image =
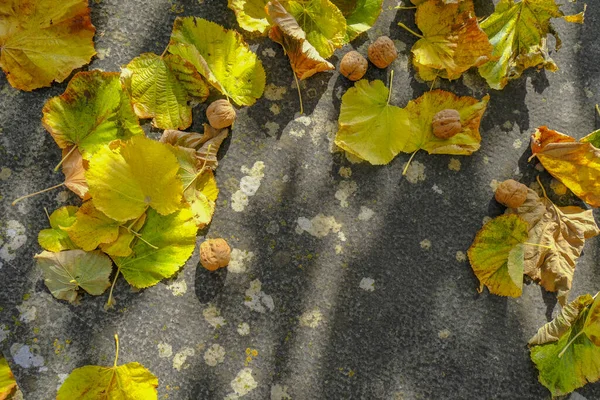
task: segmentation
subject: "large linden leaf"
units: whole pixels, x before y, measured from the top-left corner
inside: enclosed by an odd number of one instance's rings
[[[43,108],[42,124],[49,131],[60,148],[64,149],[73,145],[77,146],[84,159],[89,159],[99,148],[113,140],[118,139],[125,140],[135,135],[145,135],[134,113],[127,93],[122,89],[118,73],[94,70],[89,72],[79,72],[72,78],[63,94],[47,101]]]
[[[203,167],[198,164],[195,150],[189,148],[177,146],[172,146],[172,151],[177,158],[180,165],[179,173],[184,187],[184,199],[189,205],[198,228],[202,228],[209,224],[213,216],[219,191],[212,170],[205,166]]]
[[[346,21],[341,11],[329,0],[286,0],[281,3],[299,24],[301,29],[306,33],[306,38],[323,58],[328,58],[333,55],[334,51],[347,43],[346,31],[347,29]]]
[[[581,254],[586,240],[600,234],[600,230],[596,224],[591,210],[585,210],[577,206],[557,207],[547,197],[540,198],[535,191],[530,189],[523,205],[516,209],[509,209],[505,212],[512,214],[516,214],[528,222],[529,229],[529,242],[538,246],[525,245],[525,267],[524,272],[548,291],[558,292],[558,300],[563,306],[566,302],[569,290],[571,289],[572,281],[577,259]]]
[[[144,288],[154,285],[163,279],[170,277],[178,271],[185,263],[192,254],[195,248],[197,228],[190,209],[184,208],[175,213],[166,216],[162,216],[153,210],[148,211],[146,222],[139,232],[144,240],[137,240],[133,247],[133,253],[127,257],[113,257],[113,259],[128,283],[137,288]]]
[[[228,7],[234,11],[238,23],[242,29],[251,32],[257,32],[263,34],[267,32],[270,26],[265,9],[265,7],[270,0],[228,0]]]
[[[282,45],[290,61],[291,66],[298,79],[303,80],[319,72],[336,69],[335,67],[321,56],[317,50],[312,46],[306,38],[306,34],[291,14],[287,12],[281,3],[276,0],[274,0],[268,3],[267,10],[270,18],[274,25],[269,32],[269,37],[274,41]]]
[[[78,296],[78,289],[81,288],[91,295],[100,295],[110,286],[109,277],[112,270],[112,262],[108,257],[99,251],[87,252],[80,250],[68,250],[57,253],[53,253],[45,251],[34,256],[38,265],[44,273],[44,280],[46,285],[55,298],[74,302]]]
[[[534,156],[536,156],[545,169],[580,198],[594,207],[600,207],[600,149],[593,144],[598,141],[595,136],[590,135],[578,142],[574,138],[541,126],[532,136],[531,148]]]
[[[86,251],[90,251],[95,249],[102,243],[109,243],[115,241],[119,234],[119,228],[121,223],[110,218],[96,208],[92,199],[82,204],[76,214],[74,223],[67,227],[62,228],[68,233],[71,240],[82,249]]]
[[[13,394],[17,387],[17,384],[13,374],[7,361],[4,357],[0,355],[0,400],[4,400],[9,398]]]
[[[423,33],[423,37],[417,41],[411,50],[414,56],[413,63],[422,80],[434,80],[437,76],[451,80],[458,79],[465,71],[474,66],[479,66],[490,60],[492,48],[487,36],[480,28],[474,10],[472,0],[464,1],[452,4],[444,4],[436,0],[429,0],[417,6],[416,24]]]
[[[489,94],[480,101],[468,96],[459,97],[452,93],[441,90],[434,90],[425,93],[416,100],[411,100],[405,108],[410,120],[410,131],[404,151],[410,153],[422,149],[431,154],[442,154],[469,155],[480,148],[481,137],[479,131],[480,122],[489,100]],[[453,109],[459,112],[462,126],[462,130],[454,136],[448,139],[441,139],[433,135],[432,122],[435,114],[445,109]]]
[[[173,213],[179,208],[183,190],[181,182],[177,174],[179,167],[177,160],[165,144],[140,136],[135,136],[127,142],[114,142],[110,147],[106,146],[96,153],[91,160],[89,169],[86,173],[90,193],[94,201],[95,207],[111,218],[122,222],[135,219],[144,213],[147,208],[151,207],[163,215]]]
[[[335,144],[350,153],[375,165],[387,164],[400,152],[404,149],[408,139],[409,121],[409,115],[407,111],[398,107],[389,104],[389,91],[381,80],[370,82],[366,80],[357,81],[354,87],[349,89],[342,98],[339,120],[339,129],[336,135]]]
[[[62,150],[62,170],[65,177],[64,185],[80,197],[85,200],[89,199],[88,188],[87,182],[85,178],[85,172],[87,164],[87,160],[84,160],[77,146],[70,146]]]
[[[225,140],[228,135],[228,129],[223,129],[219,130],[212,127],[208,124],[204,124],[204,134],[174,130],[165,130],[160,139],[161,142],[194,150],[194,158],[195,162],[194,167],[196,171],[190,174],[195,175],[200,168],[206,168],[215,170],[218,165],[217,155],[221,144]],[[182,175],[184,183],[184,187],[187,187],[186,180]]]
[[[139,118],[153,118],[152,124],[156,127],[162,129],[184,129],[190,126],[192,122],[192,116],[190,102],[203,102],[209,94],[208,86],[192,64],[178,56],[171,54],[160,56],[153,53],[144,53],[130,62],[121,72],[121,79],[130,92],[135,112]]]
[[[73,70],[89,62],[95,53],[93,39],[95,29],[91,22],[88,0],[67,0],[58,2],[51,0],[3,0],[0,6],[0,65],[6,74],[10,84],[16,88],[28,91],[49,85],[54,81],[61,82],[69,76]]]
[[[157,388],[159,383],[157,377],[138,362],[131,362],[123,365],[117,366],[119,351],[119,343],[117,335],[115,335],[117,349],[114,363],[112,367],[89,365],[74,369],[66,379],[59,389],[55,400],[154,400],[158,400]]]
[[[600,378],[600,347],[597,342],[589,337],[595,337],[600,327],[600,322],[597,317],[599,312],[600,305],[598,293],[594,298],[587,293],[564,307],[558,316],[539,330],[537,334],[530,340],[531,350],[531,358],[539,371],[539,381],[551,391],[553,397],[567,394],[589,382],[597,382]]]
[[[183,17],[175,20],[168,49],[170,53],[178,55],[191,63],[203,77],[218,90],[239,105],[253,105],[262,95],[264,90],[266,77],[261,61],[250,49],[240,34],[232,30],[227,30],[215,23],[197,17]]]
[[[74,206],[65,206],[54,211],[49,217],[51,229],[44,229],[39,232],[38,237],[38,242],[43,249],[53,252],[59,252],[64,250],[77,249],[78,247],[71,240],[68,234],[64,229],[69,227],[75,222],[76,218],[75,216],[78,208]]]
[[[546,41],[547,33],[551,33],[556,37],[557,49],[560,45],[560,39],[550,24],[550,19],[562,17],[569,22],[583,23],[583,13],[572,16],[565,16],[554,0],[523,0],[519,2],[512,0],[501,0],[496,6],[495,12],[481,23],[481,27],[488,36],[494,48],[492,55],[498,61],[491,61],[479,67],[479,72],[492,89],[502,89],[510,80],[520,77],[523,71],[531,67],[543,68],[555,72],[558,68],[554,62],[549,56]]]
[[[522,293],[524,262],[523,244],[528,238],[528,229],[527,222],[515,215],[504,215],[495,218],[487,223],[477,234],[473,243],[467,252],[472,268],[480,282],[480,292],[484,285],[488,287],[491,293],[502,296],[519,297]]]
[[[382,8],[383,0],[331,0],[332,3],[338,7],[346,19],[347,28],[346,37],[347,42],[354,40],[357,36],[371,28],[375,23],[381,12]]]

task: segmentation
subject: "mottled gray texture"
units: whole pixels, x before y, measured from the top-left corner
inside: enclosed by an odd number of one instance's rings
[[[135,294],[121,278],[116,287],[117,308],[110,312],[102,310],[107,296],[85,297],[77,307],[54,299],[47,290],[32,257],[39,249],[36,232],[48,226],[43,207],[51,211],[65,204],[77,204],[77,197],[69,194],[66,203],[58,201],[60,189],[10,207],[13,198],[61,182],[62,175],[51,171],[61,157],[58,149],[40,122],[44,101],[65,91],[66,82],[30,93],[15,91],[0,75],[0,169],[9,168],[0,174],[0,243],[9,236],[17,221],[24,226],[27,240],[11,262],[1,259],[0,324],[10,331],[0,347],[11,363],[26,399],[53,399],[61,375],[86,364],[110,365],[114,354],[112,334],[118,332],[121,339],[121,362],[140,361],[160,378],[159,397],[173,399],[220,399],[233,391],[230,383],[243,368],[250,368],[257,387],[244,398],[263,399],[286,392],[294,399],[548,399],[550,393],[539,383],[525,343],[557,310],[555,297],[533,284],[526,285],[521,299],[508,299],[475,292],[478,284],[467,262],[457,260],[456,253],[466,251],[486,216],[495,216],[503,211],[494,201],[490,181],[512,178],[531,183],[535,176],[534,163],[527,163],[529,135],[541,124],[580,138],[595,128],[594,104],[600,101],[600,45],[596,40],[600,25],[600,6],[591,1],[584,26],[556,22],[564,47],[553,57],[561,69],[556,73],[530,71],[500,92],[490,91],[491,101],[482,123],[482,149],[470,157],[458,157],[462,165],[459,172],[447,168],[452,157],[417,154],[415,161],[424,167],[425,179],[413,184],[400,175],[408,155],[399,155],[391,164],[381,167],[349,163],[341,153],[331,154],[328,136],[335,132],[341,94],[352,84],[337,73],[321,73],[302,84],[307,118],[295,119],[299,107],[291,70],[281,48],[266,38],[247,37],[267,70],[267,83],[287,88],[281,100],[260,99],[254,106],[241,109],[231,138],[223,145],[217,179],[221,191],[213,224],[202,234],[226,238],[232,247],[254,253],[244,272],[220,271],[212,274],[199,267],[197,251],[174,281],[186,281],[187,293],[175,297],[166,281]],[[236,21],[225,0],[184,1],[101,0],[92,3],[92,20],[97,28],[96,49],[105,56],[85,68],[115,71],[142,52],[161,53],[167,43],[177,7],[183,6],[182,15],[197,15],[237,29]],[[394,65],[393,103],[402,106],[429,88],[416,80],[409,62],[409,50],[416,39],[396,25],[400,20],[413,27],[413,11],[396,11],[388,0],[376,28],[334,54],[334,65],[352,47],[364,53],[370,40],[385,32],[395,39],[401,55]],[[600,239],[590,240],[578,265],[570,298],[600,289]],[[231,198],[244,174],[240,167],[250,167],[262,160],[266,170],[260,187],[243,212],[232,211]],[[296,231],[298,217],[312,218],[319,214],[334,217],[346,239],[334,232],[320,238]],[[15,343],[26,344],[44,359],[44,367],[20,368],[10,354],[18,350]],[[479,97],[488,92],[473,72],[469,84],[441,82],[441,88]],[[264,314],[243,305],[252,281],[258,279],[275,306],[270,310],[269,297],[259,296]],[[342,208],[339,193],[340,167],[350,167],[356,188]],[[215,343],[225,348],[224,362],[212,367],[205,362],[205,351]],[[202,314],[211,305],[217,308],[227,324],[215,329]],[[173,357],[187,347],[195,350],[180,370],[173,369]],[[600,399],[600,383],[577,391],[587,399]],[[193,130],[199,131],[204,120],[205,103],[195,108]],[[158,343],[168,343],[173,348],[171,357],[159,357]],[[371,66],[366,78],[387,80],[386,73]],[[477,1],[479,16],[491,11],[492,1]],[[374,292],[360,288],[362,278],[374,279]],[[375,211],[371,219],[358,218],[363,206]],[[251,327],[248,336],[238,334],[238,325],[245,322]],[[247,362],[246,348],[257,349],[258,356]],[[146,122],[145,129],[155,138],[159,133]],[[277,116],[270,110],[274,104],[281,110]],[[578,10],[582,6],[568,5],[566,10]],[[429,239],[430,249],[421,247]]]

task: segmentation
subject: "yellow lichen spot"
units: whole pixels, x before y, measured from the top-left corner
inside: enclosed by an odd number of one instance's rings
[[[461,162],[460,160],[455,158],[451,158],[448,165],[448,169],[452,170],[453,171],[460,171],[461,167]]]

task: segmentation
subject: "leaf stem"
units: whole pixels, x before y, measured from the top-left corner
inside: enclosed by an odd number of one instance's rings
[[[536,179],[538,183],[541,188],[544,198],[549,199],[547,195],[546,191],[538,175],[537,177],[536,175]]]
[[[20,197],[14,200],[10,205],[14,206],[19,202],[27,198],[29,198],[55,189],[60,187],[64,185],[64,182],[59,184],[42,190],[23,196]]]
[[[567,344],[559,354],[558,353],[558,358],[561,358],[564,354],[567,349],[580,335],[584,333],[584,331],[583,329],[575,335]]]
[[[303,103],[302,98],[300,85],[295,71],[292,69],[294,77],[297,87],[299,97],[300,107],[300,114],[301,116],[304,112],[303,107]]]
[[[417,37],[422,39],[423,37],[423,36],[417,33],[411,29],[407,27],[404,23],[400,22],[399,21],[398,25]]]
[[[55,167],[53,172],[57,172],[60,167],[69,157],[78,147],[79,146],[73,145],[71,149],[60,161]]]
[[[389,89],[387,104],[389,105],[391,98],[392,93],[393,83],[394,70],[392,69],[390,73],[389,84],[388,83]]]
[[[414,151],[406,164],[405,168],[404,168],[402,173],[403,177],[407,173],[409,166],[419,149],[418,149]]]
[[[550,249],[554,249],[550,246],[549,246],[538,244],[533,243],[529,242],[523,242],[524,245],[528,245],[538,247]]]
[[[50,218],[50,216],[46,207],[44,207],[44,210],[49,222],[51,223]]]
[[[598,116],[600,116],[600,107],[597,103],[595,106],[596,113],[597,111]]]
[[[104,308],[106,309],[111,308],[114,306],[114,302],[113,291],[118,277],[120,273],[120,268],[119,266],[116,273],[112,283],[110,292],[109,293],[109,297],[106,304]]]
[[[116,347],[116,351],[114,363],[114,368],[118,367],[117,366],[118,359],[119,355],[119,341],[118,334],[115,333],[114,337],[115,339]]]
[[[198,177],[204,173],[207,161],[207,160],[208,159],[204,158],[202,167],[201,168],[197,174],[195,174],[194,178],[189,182],[183,190],[183,192],[186,192],[189,187],[195,182]],[[206,152],[207,156],[210,152],[212,145],[211,143],[207,148]]]
[[[430,86],[429,91],[433,90],[433,88],[436,82],[438,76],[436,75]]]
[[[396,6],[395,9],[406,10],[415,9],[418,7],[416,6]]]
[[[125,228],[128,230],[128,231],[150,247],[156,250],[158,247],[152,244],[143,238],[141,234],[128,227]]]

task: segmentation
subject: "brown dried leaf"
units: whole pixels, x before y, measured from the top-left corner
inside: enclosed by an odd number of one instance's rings
[[[165,130],[160,139],[161,142],[177,146],[194,149],[198,168],[204,167],[212,170],[216,169],[218,165],[217,154],[221,144],[225,140],[228,135],[228,129],[216,129],[207,124],[204,124],[204,134],[174,130]]]
[[[62,156],[64,160],[62,164],[62,169],[65,176],[64,185],[84,200],[90,199],[87,182],[85,178],[85,173],[88,162],[82,158],[82,156],[78,148],[73,149],[73,145],[62,150]]]

